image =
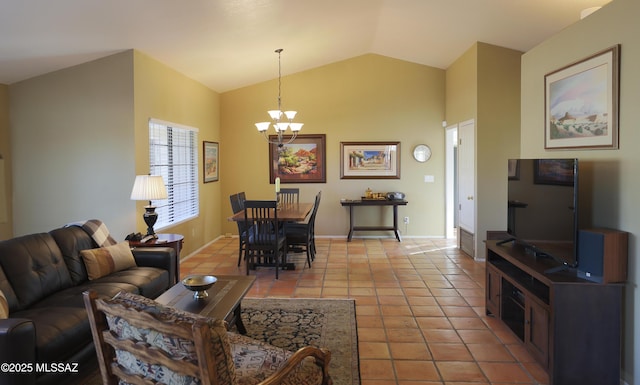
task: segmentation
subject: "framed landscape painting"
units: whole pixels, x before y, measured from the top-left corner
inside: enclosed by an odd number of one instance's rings
[[[280,177],[280,183],[326,183],[326,134],[310,135],[299,135],[290,143],[279,147],[277,143],[269,143],[270,171],[270,182],[275,184],[275,178]],[[276,141],[278,136],[270,134],[269,138],[270,142]],[[284,136],[283,139],[285,143],[290,140],[292,136]]]
[[[400,179],[400,142],[341,142],[341,179]]]
[[[203,141],[203,182],[207,183],[219,180],[219,167],[218,163],[219,159],[219,145],[217,142],[213,142]]]
[[[570,148],[597,149],[617,149],[619,144],[618,139],[619,58],[621,46],[617,45],[549,74],[545,75],[545,149],[566,149]]]

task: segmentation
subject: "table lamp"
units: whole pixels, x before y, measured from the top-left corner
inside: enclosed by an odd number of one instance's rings
[[[162,176],[146,175],[137,175],[135,179],[130,198],[132,200],[144,200],[149,201],[149,205],[145,206],[145,212],[143,216],[144,221],[147,225],[147,234],[156,237],[153,227],[157,220],[158,215],[155,211],[156,207],[152,205],[152,200],[168,199],[167,193]]]

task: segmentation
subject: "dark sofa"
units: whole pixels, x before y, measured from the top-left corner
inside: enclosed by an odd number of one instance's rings
[[[95,353],[88,319],[81,293],[90,289],[100,296],[111,297],[123,290],[154,299],[168,289],[175,274],[175,252],[171,247],[137,248],[133,252],[137,267],[133,267],[93,280],[88,280],[88,273],[80,254],[81,250],[93,249],[98,247],[90,235],[80,227],[70,226],[53,230],[48,233],[33,234],[0,241],[0,289],[5,296],[9,307],[9,318],[0,320],[0,364],[12,363],[13,367],[4,365],[0,373],[0,384],[57,384],[66,383],[77,374],[72,372],[74,368],[81,371],[95,361]]]

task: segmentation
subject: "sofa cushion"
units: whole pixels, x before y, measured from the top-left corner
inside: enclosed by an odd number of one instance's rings
[[[127,290],[127,291],[140,294],[149,298],[155,298],[165,292],[170,285],[170,277],[168,272],[164,269],[149,267],[136,267],[113,273],[107,276],[88,282],[93,283],[107,284],[110,283],[126,283],[135,286],[138,290]],[[109,297],[113,297],[114,293]]]
[[[0,289],[0,319],[5,319],[9,317],[9,308],[8,304],[7,299],[3,292]]]
[[[218,379],[213,383],[230,384],[236,384],[234,363],[230,352],[225,323],[223,320],[216,320],[164,306],[150,299],[130,293],[120,293],[114,298],[110,302],[151,314],[155,318],[167,323],[188,322],[193,322],[198,319],[206,322],[210,328],[213,351],[211,353],[215,360]],[[130,338],[157,347],[176,359],[195,362],[197,358],[194,343],[178,337],[146,329],[137,328],[131,325],[124,319],[117,317],[107,316],[107,322],[111,331],[119,338]],[[156,365],[149,365],[125,352],[117,350],[115,355],[118,363],[134,373],[146,376],[154,376],[156,381],[171,384],[181,384],[198,383],[192,378],[179,375],[164,366]]]
[[[78,284],[88,280],[87,270],[80,254],[81,250],[91,249],[99,247],[90,236],[81,227],[75,226],[69,226],[52,230],[50,233],[55,240],[62,253],[73,283]]]
[[[85,308],[81,306],[47,306],[45,307],[34,307],[13,313],[11,318],[24,318],[32,321],[34,326],[36,338],[36,362],[64,362],[93,341]]]
[[[121,242],[115,245],[92,249],[84,250],[79,251],[86,266],[89,280],[93,280],[110,274],[136,266],[136,263],[130,248],[128,242]]]
[[[46,233],[28,235],[7,240],[0,242],[0,266],[15,296],[11,298],[3,283],[1,288],[6,294],[11,311],[23,309],[49,295],[72,285],[70,275],[61,253],[54,239]]]

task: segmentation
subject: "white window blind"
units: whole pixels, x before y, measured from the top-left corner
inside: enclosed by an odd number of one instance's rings
[[[154,228],[159,229],[199,216],[199,186],[198,182],[197,129],[157,120],[149,119],[149,133],[150,175],[162,175],[167,189],[168,199],[153,202],[159,217]]]

